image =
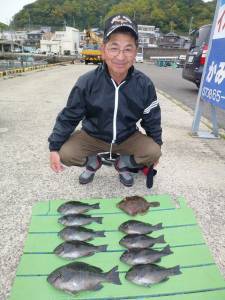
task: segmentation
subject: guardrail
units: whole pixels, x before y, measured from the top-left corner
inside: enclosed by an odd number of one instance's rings
[[[22,73],[37,70],[43,70],[49,67],[56,66],[56,65],[60,65],[62,63],[54,63],[54,64],[36,65],[25,67],[19,68],[9,69],[2,71],[0,71],[0,77],[6,77],[11,78],[17,76],[18,76]]]

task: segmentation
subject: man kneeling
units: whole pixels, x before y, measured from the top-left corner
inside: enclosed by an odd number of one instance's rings
[[[109,18],[105,23],[104,38],[102,48],[102,55],[104,63],[93,70],[79,77],[70,94],[65,108],[59,113],[52,133],[49,138],[50,160],[51,168],[56,172],[63,170],[62,163],[68,166],[86,166],[85,170],[79,177],[80,184],[86,184],[92,181],[97,170],[101,167],[102,163],[98,153],[107,152],[121,154],[114,165],[119,174],[119,181],[126,186],[133,186],[133,177],[130,169],[145,166],[151,166],[157,163],[161,154],[162,135],[161,124],[161,113],[154,86],[151,80],[144,74],[133,67],[137,52],[138,44],[138,36],[137,25],[127,16],[121,14]],[[139,121],[146,134],[141,133],[136,126]],[[82,129],[74,131],[80,121],[82,121]]]

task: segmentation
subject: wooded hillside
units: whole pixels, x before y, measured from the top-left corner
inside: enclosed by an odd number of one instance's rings
[[[81,30],[88,27],[98,27],[102,28],[106,17],[114,14],[120,12],[126,13],[131,17],[135,19],[138,24],[143,24],[154,25],[159,28],[163,32],[169,32],[171,29],[179,33],[187,34],[191,25],[192,29],[212,22],[216,4],[216,0],[206,3],[200,0],[112,0],[37,0],[37,1],[24,7],[21,11],[14,16],[13,23],[14,28],[19,29],[26,28],[30,28],[38,26],[51,26],[56,29],[59,29],[66,25],[75,27]]]

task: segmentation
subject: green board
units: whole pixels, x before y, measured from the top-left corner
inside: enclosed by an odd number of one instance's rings
[[[46,279],[49,273],[57,268],[70,262],[62,258],[55,256],[52,252],[55,247],[63,242],[56,234],[64,227],[57,222],[58,216],[57,207],[65,201],[61,200],[46,201],[37,203],[32,209],[32,218],[23,254],[20,261],[11,293],[10,300],[68,300],[77,299],[81,300],[96,299],[121,299],[190,300],[225,300],[225,282],[214,262],[197,224],[192,210],[187,207],[183,198],[178,199],[179,208],[175,207],[174,203],[168,195],[159,196],[146,196],[145,199],[149,201],[160,201],[160,207],[151,208],[147,214],[141,216],[129,217],[115,206],[122,198],[104,199],[93,199],[79,200],[91,204],[100,202],[100,209],[90,211],[91,215],[104,217],[102,224],[93,223],[87,226],[95,230],[105,230],[106,237],[98,237],[90,242],[96,245],[108,244],[107,252],[98,253],[89,257],[77,259],[77,261],[82,261],[100,267],[105,272],[117,265],[119,270],[122,285],[116,285],[109,283],[104,283],[104,288],[98,291],[87,291],[74,295],[70,295],[56,289],[47,283]],[[150,288],[138,286],[126,281],[125,274],[129,267],[118,259],[125,249],[118,244],[123,235],[117,228],[122,222],[133,219],[155,224],[162,222],[164,228],[151,234],[156,237],[163,234],[166,242],[174,253],[161,259],[160,265],[166,267],[180,266],[182,274],[177,276],[170,277],[169,281],[154,285]],[[156,244],[154,248],[161,249],[165,244]]]

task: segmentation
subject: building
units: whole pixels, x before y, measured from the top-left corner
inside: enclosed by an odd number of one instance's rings
[[[4,31],[0,32],[0,39],[12,42],[20,43],[23,44],[27,38],[27,32],[25,31],[16,31],[10,30],[12,31]]]
[[[162,48],[174,48],[172,49],[186,48],[187,50],[189,43],[189,39],[186,37],[180,36],[178,35],[174,32],[170,32],[162,36],[158,39],[158,46]]]
[[[27,46],[31,47],[35,49],[40,47],[40,41],[44,32],[40,30],[32,30],[34,31],[30,31],[27,33],[27,37],[26,46]]]
[[[0,32],[0,42],[1,40],[0,52],[13,52],[15,48],[16,49],[21,49],[27,39],[27,35],[26,31],[14,31],[10,30],[12,31],[4,31]]]
[[[60,55],[72,55],[76,53],[77,53],[80,42],[80,36],[79,31],[78,29],[66,26],[66,27],[65,31],[57,31],[54,33],[44,33],[40,42],[40,47],[42,52],[59,54]]]
[[[85,45],[86,42],[85,37],[86,39],[86,34],[84,31],[79,33],[80,35],[80,42],[79,47],[83,48],[82,47]]]
[[[159,35],[159,28],[155,28],[155,26],[149,25],[138,25],[139,43],[139,47],[144,48],[145,48],[157,47],[157,39]]]

